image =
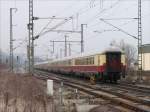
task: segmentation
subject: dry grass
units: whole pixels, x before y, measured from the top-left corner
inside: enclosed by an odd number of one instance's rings
[[[39,80],[32,76],[27,75],[13,74],[6,72],[0,72],[0,112],[47,112],[47,108],[48,103],[47,96],[45,92],[45,90],[43,86]]]

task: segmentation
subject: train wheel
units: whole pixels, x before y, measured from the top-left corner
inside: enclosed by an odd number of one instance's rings
[[[110,77],[110,83],[114,82],[113,81],[112,77],[111,79]]]
[[[116,85],[117,83],[117,79],[116,75],[113,75],[113,80]]]
[[[108,79],[109,83],[112,83],[113,79],[113,75],[111,74],[109,74]]]
[[[106,79],[102,79],[102,83],[106,83]]]

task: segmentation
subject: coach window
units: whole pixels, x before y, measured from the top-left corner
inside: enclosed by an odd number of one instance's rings
[[[91,57],[90,59],[90,63],[92,66],[93,62],[93,57]]]
[[[89,64],[88,63],[88,58],[85,58],[85,65]]]
[[[81,62],[78,58],[77,63],[77,65],[80,65]]]
[[[81,65],[82,64],[82,60],[79,59],[79,61],[78,65]]]
[[[87,61],[85,57],[84,62],[83,66],[84,65],[86,65]]]
[[[83,60],[81,58],[80,61],[79,65],[82,65],[83,64]]]
[[[79,65],[81,63],[79,59],[76,59],[75,62],[76,65]]]
[[[80,65],[82,63],[80,59],[78,59],[78,61],[77,65]]]
[[[84,65],[84,59],[81,59],[81,65]]]
[[[81,61],[80,65],[84,65],[84,59],[80,59],[80,63]]]
[[[94,60],[92,56],[90,59],[90,64],[94,64],[93,60]]]
[[[87,57],[86,59],[86,65],[90,64],[89,63],[89,59]]]
[[[92,64],[94,64],[94,56],[92,59]]]
[[[85,61],[84,57],[82,60],[81,58],[82,62],[82,65],[84,65]]]
[[[84,60],[84,64],[82,65],[86,65],[87,61],[85,57],[83,60]]]
[[[77,61],[77,65],[80,65],[81,64],[81,60],[79,58]]]
[[[71,60],[68,60],[68,65],[71,65]]]
[[[88,65],[92,64],[91,63],[91,58],[88,58]]]
[[[86,65],[90,64],[89,63],[89,58],[86,58]]]
[[[75,65],[78,65],[78,60],[75,60]]]
[[[85,64],[87,65],[88,63],[88,58],[85,58],[86,62]]]
[[[79,65],[82,65],[82,61],[83,60],[79,59]]]

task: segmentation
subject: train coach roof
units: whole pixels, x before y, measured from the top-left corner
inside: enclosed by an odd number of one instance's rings
[[[43,65],[49,63],[49,61],[46,61],[42,62],[38,62],[34,65]]]
[[[120,48],[116,47],[108,47],[110,48],[106,48],[102,53],[111,52],[123,52]]]
[[[122,50],[120,48],[116,47],[110,47],[108,48],[104,49],[106,50],[100,51],[95,51],[91,52],[83,53],[73,56],[65,57],[60,59],[56,59],[50,62],[50,63],[54,62],[67,60],[71,59],[84,57],[97,55],[98,54],[104,54],[108,52],[122,52]]]

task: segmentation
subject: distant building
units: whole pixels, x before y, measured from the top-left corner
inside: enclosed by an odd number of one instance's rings
[[[142,52],[142,69],[145,71],[150,71],[150,44],[144,44],[146,45],[142,45],[142,50],[141,48]]]

